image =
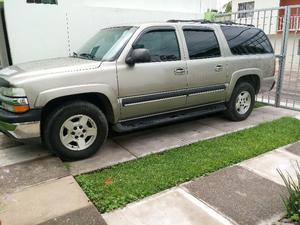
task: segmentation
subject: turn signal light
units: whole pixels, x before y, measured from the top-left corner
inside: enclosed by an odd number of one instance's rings
[[[12,105],[13,112],[20,113],[27,112],[29,110],[29,106],[27,105],[14,105],[13,107]]]

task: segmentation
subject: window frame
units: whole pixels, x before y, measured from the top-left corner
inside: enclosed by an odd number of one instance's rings
[[[184,38],[184,42],[186,46],[188,60],[197,60],[208,59],[212,59],[222,57],[222,52],[220,44],[220,42],[216,33],[215,29],[209,27],[205,27],[187,26],[183,26],[182,29],[183,36]],[[217,56],[198,58],[191,59],[190,56],[189,52],[188,45],[184,32],[186,30],[199,31],[212,32],[217,42],[218,47],[221,55]]]
[[[181,46],[179,40],[179,35],[176,28],[172,26],[152,26],[144,29],[140,32],[134,41],[131,46],[131,48],[129,52],[126,57],[126,58],[131,55],[133,50],[134,50],[134,45],[141,39],[144,34],[155,31],[174,31],[179,52],[179,59],[177,60],[164,61],[154,62],[145,62],[148,63],[163,63],[180,61],[184,60],[182,58],[182,53]],[[140,64],[142,63],[137,63]]]

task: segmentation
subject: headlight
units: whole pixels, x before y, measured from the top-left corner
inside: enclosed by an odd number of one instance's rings
[[[15,88],[9,87],[11,88],[1,87],[0,90],[0,107],[4,109],[12,112],[21,113],[28,111],[29,109],[28,101],[25,93],[24,89],[20,88]]]

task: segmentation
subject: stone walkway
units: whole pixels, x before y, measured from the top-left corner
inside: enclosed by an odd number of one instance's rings
[[[284,172],[288,172],[296,179],[294,171],[296,161],[300,161],[300,142],[293,144],[243,162],[237,165],[220,170],[207,176],[201,177],[178,187],[163,192],[134,203],[130,204],[124,208],[103,215],[104,218],[108,225],[154,225],[158,224],[163,225],[217,225],[221,224],[258,225],[270,225],[284,216],[284,210],[281,196],[285,196],[287,194],[276,168]]]
[[[262,160],[269,160],[272,169],[281,163],[284,167],[290,158],[297,157],[299,146],[291,146],[288,154],[285,149],[276,151],[276,156],[266,154],[254,159],[258,162],[247,161],[240,165],[217,172],[214,178],[203,177],[198,180],[130,205],[124,209],[115,211],[108,214],[100,215],[84,194],[72,176],[110,166],[122,162],[135,159],[153,153],[188,144],[254,126],[262,122],[270,121],[285,116],[297,116],[299,112],[266,106],[255,110],[247,121],[233,123],[220,116],[212,116],[201,119],[123,135],[114,136],[110,138],[104,148],[94,156],[85,160],[69,163],[62,163],[60,159],[52,156],[40,145],[22,145],[7,138],[3,135],[0,136],[0,219],[3,225],[69,224],[88,225],[116,224],[120,225],[125,224],[135,225],[144,224],[205,224],[230,224],[251,221],[246,217],[238,216],[241,221],[230,215],[224,217],[225,210],[222,208],[228,208],[231,213],[236,213],[233,209],[238,209],[240,202],[235,198],[252,194],[250,185],[244,184],[247,189],[231,193],[231,184],[226,182],[232,182],[238,186],[238,182],[242,182],[244,177],[250,177],[255,183],[257,179],[271,187],[274,193],[281,189],[280,180],[263,166],[256,166]],[[226,206],[219,203],[212,207],[208,206],[215,201],[210,196],[218,192],[218,200],[227,197],[232,207]],[[252,208],[255,204],[263,204],[263,201],[254,200],[249,202],[249,209],[256,211]],[[276,205],[270,209],[272,213],[281,213],[282,209]],[[225,175],[228,174],[228,179],[224,180],[224,184],[213,183]],[[269,212],[262,210],[257,218],[261,220]],[[229,176],[232,169],[232,173],[240,174],[239,179]],[[142,222],[133,216],[128,215],[144,215]],[[282,155],[290,157],[285,162],[279,161]],[[128,222],[125,221],[124,213],[128,208],[132,208],[126,214]],[[202,188],[207,186],[208,181],[212,183],[212,187],[208,189]],[[116,223],[117,218],[124,218],[121,222]],[[161,213],[153,208],[156,204]],[[269,208],[269,205],[262,205],[262,208]],[[156,219],[166,219],[159,223]],[[228,192],[221,188],[228,187]],[[276,164],[272,163],[276,159]],[[167,215],[172,215],[170,219]]]

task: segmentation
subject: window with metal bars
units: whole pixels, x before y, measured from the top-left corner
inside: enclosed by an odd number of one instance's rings
[[[254,10],[254,1],[250,1],[252,2],[247,2],[239,3],[238,6],[238,11]],[[238,14],[238,18],[242,18],[253,17],[253,12],[246,12],[244,13],[240,13]]]
[[[26,0],[27,3],[31,3],[42,4],[57,4],[57,0]]]

